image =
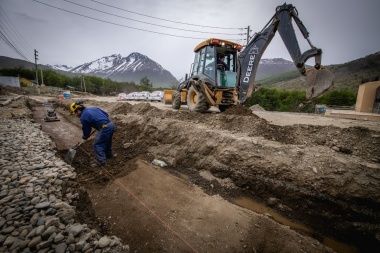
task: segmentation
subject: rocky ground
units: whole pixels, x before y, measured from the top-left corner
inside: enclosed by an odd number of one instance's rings
[[[119,237],[103,235],[99,226],[79,222],[87,220],[80,217],[86,214],[75,211],[75,207],[78,201],[83,201],[83,191],[77,182],[75,169],[60,159],[56,154],[56,146],[50,137],[45,132],[41,131],[39,124],[33,124],[32,114],[27,105],[27,99],[23,96],[2,97],[0,129],[0,180],[1,184],[0,201],[0,252],[129,252],[129,245],[123,245]]]
[[[114,138],[114,149],[118,156],[110,161],[104,170],[88,168],[91,161],[91,143],[86,143],[78,152],[73,163],[79,184],[87,190],[80,201],[76,202],[78,211],[87,210],[80,218],[100,228],[103,232],[119,237],[124,244],[129,244],[132,252],[333,252],[376,252],[380,245],[380,183],[380,156],[380,131],[360,126],[350,127],[323,126],[303,124],[281,126],[270,123],[254,114],[248,108],[237,108],[222,113],[214,112],[199,114],[181,110],[161,110],[147,103],[140,104],[97,102],[90,100],[84,102],[89,106],[98,106],[108,111],[117,127]],[[67,106],[72,101],[66,100],[55,103],[62,122],[54,122],[57,126],[64,122],[72,123],[70,131],[80,138],[79,120],[67,113]],[[15,118],[17,107],[3,108],[2,116],[8,118]],[[163,160],[168,166],[162,168],[150,164],[155,159]],[[66,140],[70,147],[75,140],[63,137],[54,139],[57,144]],[[59,149],[57,154],[64,158],[68,147]],[[36,108],[36,102],[28,101],[29,108]],[[25,110],[25,118],[30,118],[32,112]]]

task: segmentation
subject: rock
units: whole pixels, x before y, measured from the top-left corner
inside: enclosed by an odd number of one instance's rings
[[[66,252],[67,244],[65,243],[62,243],[58,244],[55,248],[55,253],[64,253]]]
[[[111,242],[109,238],[107,237],[103,237],[98,241],[98,245],[100,248],[104,248],[107,247],[110,243]]]
[[[28,247],[31,248],[35,247],[36,245],[42,241],[42,240],[41,236],[36,236],[38,237],[35,237],[29,242]]]
[[[80,224],[75,224],[77,225],[67,227],[66,230],[69,233],[74,235],[74,237],[78,236],[82,231],[84,228],[84,226]]]
[[[35,205],[35,208],[39,209],[43,209],[50,206],[51,205],[50,202],[46,201],[47,202],[37,203],[39,204]]]

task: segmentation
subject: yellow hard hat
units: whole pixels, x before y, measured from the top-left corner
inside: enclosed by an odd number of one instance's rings
[[[76,110],[78,110],[78,109],[82,111],[85,108],[83,104],[84,102],[81,100],[77,100],[77,101],[73,103],[70,105],[70,109],[73,114],[75,114]]]
[[[71,112],[74,114],[77,109],[79,106],[79,104],[78,106],[75,102],[71,104],[70,107]]]
[[[81,109],[79,110],[83,110],[84,107],[83,104],[79,104],[75,102],[70,105],[70,109],[73,114],[75,114],[76,110]]]

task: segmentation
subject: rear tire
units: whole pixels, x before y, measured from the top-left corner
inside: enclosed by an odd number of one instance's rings
[[[172,96],[172,108],[175,109],[180,109],[181,103],[181,93],[179,91],[175,91]]]
[[[187,98],[187,104],[190,111],[199,112],[203,112],[207,111],[209,107],[204,96],[199,91],[198,93],[192,85],[188,91]]]

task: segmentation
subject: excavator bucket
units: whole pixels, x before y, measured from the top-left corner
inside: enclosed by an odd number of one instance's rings
[[[316,98],[320,96],[329,89],[333,86],[334,82],[333,83],[334,77],[334,76],[331,71],[327,70],[326,68],[322,67],[322,68],[318,70],[314,68],[307,69],[306,72],[306,85],[307,83],[306,99],[310,100]]]
[[[172,96],[175,91],[176,90],[164,90],[163,101],[163,102],[165,105],[173,103],[172,102]]]

